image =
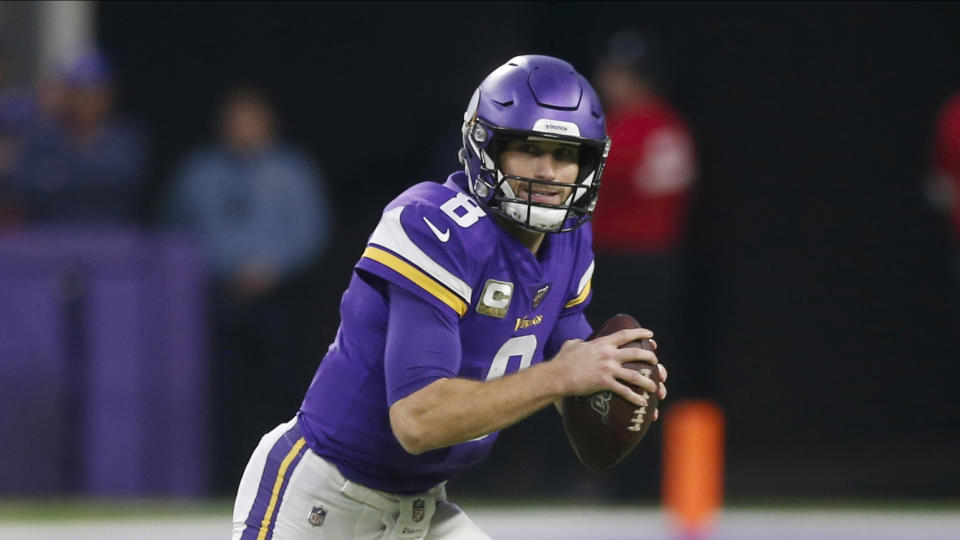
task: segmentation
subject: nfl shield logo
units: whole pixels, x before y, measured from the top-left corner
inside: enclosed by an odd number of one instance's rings
[[[425,501],[418,498],[413,501],[412,506],[412,518],[414,522],[419,522],[423,519],[424,515]]]
[[[314,506],[308,518],[309,523],[315,527],[321,526],[324,522],[325,517],[328,511],[321,506]]]

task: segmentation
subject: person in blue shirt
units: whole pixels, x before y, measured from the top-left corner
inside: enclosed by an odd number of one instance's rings
[[[56,83],[62,88],[62,99],[55,116],[38,118],[22,137],[22,145],[11,172],[11,188],[24,203],[28,223],[110,226],[135,224],[139,216],[140,200],[146,177],[148,146],[146,135],[138,124],[120,116],[114,111],[115,91],[115,73],[109,60],[99,51],[91,49],[64,63],[55,74]]]
[[[258,90],[244,88],[231,91],[224,101],[220,114],[220,141],[216,145],[196,151],[184,160],[176,172],[168,208],[168,220],[178,227],[196,232],[203,246],[208,268],[216,280],[227,282],[238,296],[250,298],[270,292],[277,283],[300,269],[324,251],[329,238],[330,213],[317,167],[306,154],[295,147],[279,142],[276,138],[274,112],[264,96]]]
[[[274,110],[264,94],[255,88],[239,87],[227,92],[219,112],[219,141],[192,153],[177,168],[163,216],[168,225],[194,236],[201,247],[209,274],[215,351],[212,370],[214,429],[214,447],[242,449],[219,453],[214,479],[225,479],[213,486],[215,491],[232,490],[243,468],[243,455],[256,444],[266,427],[275,423],[275,407],[283,407],[282,398],[255,401],[248,398],[253,388],[266,382],[264,377],[276,377],[273,386],[279,390],[274,396],[295,395],[302,392],[299,363],[303,363],[302,340],[298,340],[296,298],[296,278],[323,256],[329,241],[332,219],[322,179],[315,164],[302,150],[278,140]],[[229,429],[227,415],[240,414],[246,418],[245,427]],[[296,387],[283,392],[284,385],[293,385],[296,380]]]

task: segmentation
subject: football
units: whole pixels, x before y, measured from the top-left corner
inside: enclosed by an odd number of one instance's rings
[[[638,407],[610,391],[606,391],[587,396],[568,396],[562,400],[561,411],[566,435],[577,457],[591,471],[601,471],[609,469],[625,458],[644,437],[653,421],[653,415],[658,403],[658,395],[630,385],[639,394],[646,397],[646,406]],[[619,313],[604,323],[587,340],[607,335],[623,329],[640,327],[639,323],[631,316]],[[623,365],[659,382],[659,369],[647,362],[627,362]],[[641,347],[648,350],[654,350],[647,338],[626,344],[621,347]]]

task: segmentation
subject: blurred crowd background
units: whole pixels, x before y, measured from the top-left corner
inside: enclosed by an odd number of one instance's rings
[[[0,5],[0,477],[2,495],[231,495],[259,435],[292,416],[337,327],[339,296],[384,204],[419,180],[440,180],[458,168],[460,117],[474,88],[487,73],[516,54],[542,53],[565,58],[591,79],[604,99],[613,147],[595,220],[598,268],[590,317],[596,323],[625,310],[658,332],[661,360],[671,368],[671,399],[702,398],[718,401],[727,415],[726,490],[731,497],[956,497],[960,492],[960,404],[955,381],[960,375],[960,211],[960,37],[958,4],[842,3],[214,3],[11,2]],[[587,473],[575,460],[553,411],[545,411],[504,433],[488,462],[452,480],[450,491],[467,494],[652,499],[658,496],[661,437],[656,427],[635,455],[607,474]]]

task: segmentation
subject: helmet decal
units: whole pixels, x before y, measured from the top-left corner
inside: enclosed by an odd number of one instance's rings
[[[563,135],[579,136],[580,134],[579,128],[576,123],[559,120],[554,120],[543,118],[537,120],[532,129],[534,131],[538,131],[548,133],[553,133]]]

